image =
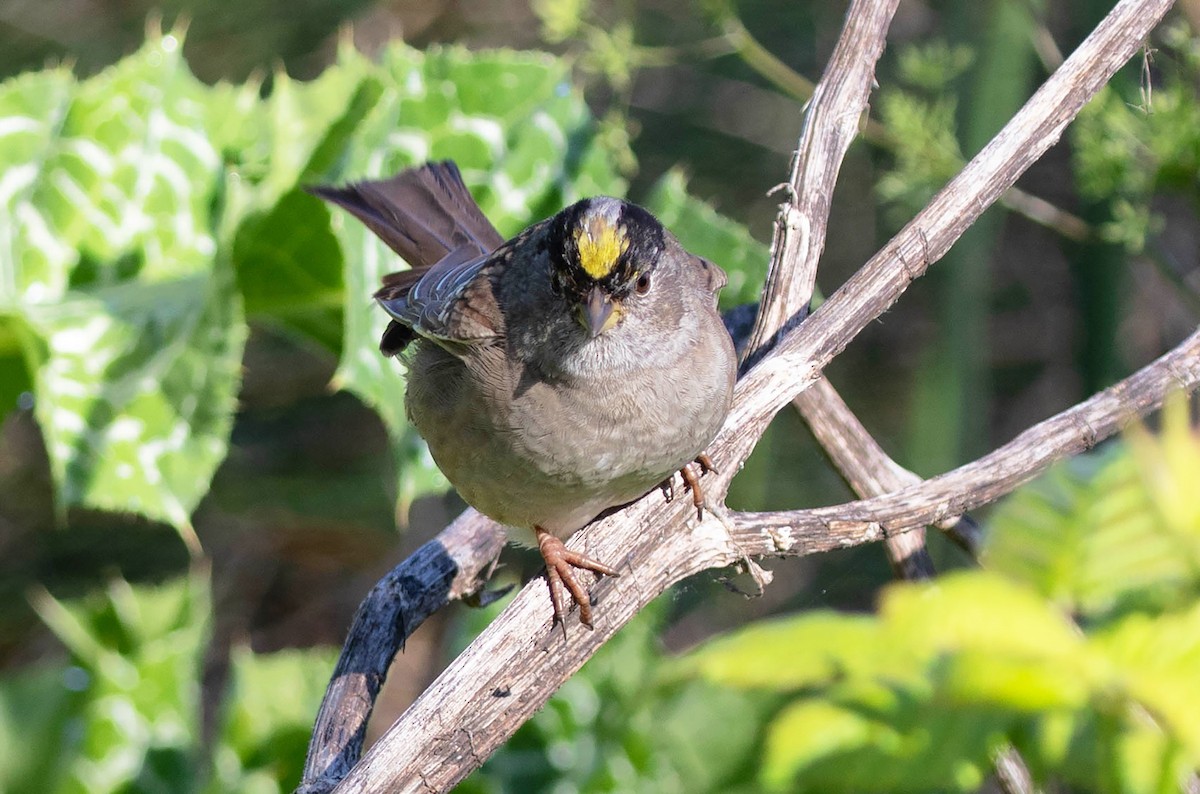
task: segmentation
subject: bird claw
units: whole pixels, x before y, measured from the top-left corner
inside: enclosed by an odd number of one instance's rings
[[[585,569],[602,575],[619,576],[619,572],[613,568],[583,554],[567,549],[562,540],[539,527],[535,527],[538,548],[545,562],[548,582],[555,621],[561,625],[564,636],[566,640],[566,618],[567,608],[564,596],[569,593],[574,603],[578,605],[580,623],[589,629],[593,628],[589,594],[574,575],[574,568]]]
[[[703,520],[705,507],[705,501],[701,478],[706,473],[720,473],[706,453],[702,453],[693,460],[686,463],[679,472],[684,484],[684,490],[692,492],[693,504],[697,511],[697,520]],[[673,477],[668,480],[671,485],[671,492],[666,501],[671,501],[674,496]],[[666,488],[664,483],[664,493]]]

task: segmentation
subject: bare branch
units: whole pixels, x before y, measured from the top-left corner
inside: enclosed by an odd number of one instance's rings
[[[1122,64],[1138,51],[1144,38],[1171,5],[1170,0],[1123,0],[975,158],[914,219],[805,322],[803,333],[787,335],[761,364],[753,368],[738,384],[740,394],[754,394],[754,399],[738,399],[732,413],[733,426],[759,420],[762,413],[772,414],[796,395],[796,372],[806,372],[805,385],[869,322],[886,310],[917,276],[921,276],[1006,189],[1060,137],[1066,125]]]
[[[487,567],[496,558],[505,542],[505,528],[473,510],[467,510],[433,539],[420,548],[377,583],[359,607],[325,695],[313,731],[299,794],[330,791],[349,771],[360,757],[369,717],[393,658],[408,638],[427,617],[450,600],[476,592],[484,581]]]
[[[1082,452],[1118,431],[1127,422],[1159,407],[1165,395],[1173,391],[1192,392],[1200,382],[1200,331],[1196,331],[1168,353],[1136,373],[1078,405],[1032,427],[993,452],[951,472],[889,495],[844,505],[806,510],[765,513],[740,513],[733,516],[735,542],[748,554],[808,554],[877,540],[953,516],[988,503],[1024,484],[1057,460]]]
[[[854,4],[848,14],[847,22],[819,85],[812,92],[787,188],[774,227],[771,260],[758,316],[743,358],[751,365],[782,331],[794,326],[805,316],[813,293],[819,260],[824,249],[827,224],[837,175],[850,143],[858,134],[874,79],[874,66],[884,46],[886,32],[898,2]],[[836,467],[861,497],[874,496],[912,483],[890,475],[901,470],[878,446],[828,382],[822,376],[812,388],[801,393],[793,402]],[[923,531],[887,539],[886,547],[894,570],[908,578],[927,578],[935,572],[925,547]]]
[[[594,633],[576,629],[568,643],[549,629],[549,599],[543,582],[533,581],[396,723],[337,788],[342,792],[445,791],[481,763],[620,627],[666,587],[698,571],[733,564],[751,554],[802,553],[871,539],[890,527],[908,528],[958,513],[976,503],[976,495],[944,491],[947,481],[958,487],[976,480],[950,480],[948,475],[903,492],[904,500],[888,513],[887,498],[805,512],[818,517],[819,538],[803,514],[764,514],[769,530],[749,526],[745,516],[732,516],[735,543],[726,524],[712,517],[685,530],[693,511],[682,501],[665,505],[657,491],[575,535],[569,545],[599,558],[622,560],[622,578],[595,583],[593,593],[600,603]],[[1061,133],[1066,124],[1137,47],[1170,4],[1167,0],[1123,0],[990,144],[896,238],[798,329],[788,330],[738,384],[732,413],[710,452],[723,471],[705,483],[709,493],[722,494],[776,411],[814,381],[821,370],[864,326],[888,307]],[[1130,412],[1142,412],[1156,406],[1169,385],[1193,388],[1198,376],[1196,335],[1155,365],[1137,374],[1133,385],[1119,385],[1067,413],[1084,423],[1050,427],[1043,441],[1064,454],[1091,446]],[[993,471],[977,470],[970,475],[1012,487],[1029,476],[1035,460],[988,456]]]
[[[808,105],[786,195],[775,223],[772,245],[772,254],[758,316],[743,358],[752,365],[780,332],[796,326],[807,308],[813,292],[818,262],[825,246],[827,224],[834,188],[844,155],[857,134],[874,80],[874,67],[884,48],[886,33],[899,0],[880,2],[857,0],[851,5],[841,36]]]

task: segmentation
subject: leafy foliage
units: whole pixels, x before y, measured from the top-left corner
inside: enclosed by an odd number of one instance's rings
[[[25,75],[0,86],[0,158],[17,163],[0,185],[0,349],[6,395],[32,386],[62,506],[83,505],[140,514],[184,526],[226,453],[247,326],[243,314],[341,354],[335,381],[380,411],[394,440],[402,508],[423,492],[446,487],[402,415],[404,372],[375,349],[385,318],[365,300],[382,274],[398,267],[394,254],[368,232],[299,190],[303,184],[382,176],[427,159],[455,158],[488,216],[507,234],[583,195],[625,192],[609,151],[561,62],[545,55],[497,51],[478,55],[451,48],[422,53],[397,45],[373,63],[347,47],[317,81],[297,83],[278,73],[265,101],[254,84],[202,86],[180,58],[180,36],[157,34],[137,53],[94,78],[78,82],[64,69]],[[741,230],[693,202],[676,176],[653,197],[715,258],[731,254],[761,269],[766,253]],[[737,275],[736,295],[745,294],[754,280]]]
[[[1196,40],[1182,21],[1169,26],[1163,34],[1163,50],[1144,53],[1144,70],[1137,95],[1125,95],[1115,86],[1106,87],[1084,108],[1072,130],[1073,164],[1082,197],[1092,201],[1112,199],[1112,217],[1104,223],[1100,232],[1107,241],[1120,244],[1133,254],[1143,251],[1148,236],[1162,228],[1162,221],[1152,209],[1152,200],[1158,193],[1174,193],[1196,200],[1199,187],[1195,176],[1200,167],[1200,106],[1196,101],[1194,82],[1200,66],[1195,54]],[[1170,59],[1177,68],[1166,71],[1161,85],[1152,87],[1149,73],[1155,58]]]
[[[0,86],[0,107],[6,119],[0,141],[0,159],[21,164],[7,171],[0,197],[0,321],[21,344],[36,394],[36,413],[43,430],[61,502],[135,512],[183,525],[225,454],[245,330],[230,271],[214,237],[213,194],[222,169],[218,153],[202,131],[206,91],[182,66],[177,37],[161,36],[122,63],[81,84],[61,70],[26,75]]]
[[[729,282],[720,295],[721,307],[725,309],[757,301],[769,257],[768,247],[753,238],[744,227],[722,216],[712,208],[688,194],[684,177],[676,170],[665,175],[652,190],[646,205],[683,243],[689,251],[720,264],[729,275]]]
[[[743,689],[790,693],[793,699],[767,726],[760,782],[770,789],[798,791],[972,791],[987,777],[991,758],[1008,745],[1016,746],[1041,780],[1056,779],[1091,790],[1172,791],[1200,761],[1200,737],[1194,717],[1200,707],[1195,671],[1200,661],[1200,567],[1196,561],[1200,536],[1200,434],[1188,427],[1182,401],[1169,414],[1161,441],[1138,429],[1123,445],[1060,467],[1009,499],[994,518],[986,561],[993,570],[953,574],[930,584],[896,584],[886,591],[876,617],[817,612],[753,626],[711,643],[677,663],[677,674]]]
[[[974,59],[971,50],[965,46],[950,47],[941,42],[924,47],[908,47],[899,56],[900,85],[881,90],[877,105],[894,157],[891,167],[879,179],[877,190],[883,201],[893,204],[897,220],[909,217],[923,206],[961,167],[964,161],[958,138],[956,116],[958,109],[954,94],[948,90],[951,83],[958,78]]]
[[[738,792],[755,790],[752,774],[758,747],[757,727],[777,706],[777,695],[740,692],[698,680],[683,680],[662,675],[665,657],[658,640],[669,600],[659,598],[607,643],[576,675],[567,680],[543,710],[534,715],[484,766],[455,790],[460,792],[553,791],[568,785],[577,792]],[[463,633],[471,637],[485,626],[499,606],[473,617]]]
[[[235,652],[225,717],[208,758],[201,731],[200,672],[209,638],[210,594],[206,574],[199,572],[157,587],[132,587],[120,578],[111,581],[106,592],[64,603],[44,593],[36,599],[40,614],[71,653],[68,663],[0,679],[0,734],[5,740],[0,762],[0,789],[13,792],[107,792],[200,790],[206,778],[209,791],[290,792],[299,781],[309,730],[333,661],[330,651],[291,652],[261,657],[243,649]]]

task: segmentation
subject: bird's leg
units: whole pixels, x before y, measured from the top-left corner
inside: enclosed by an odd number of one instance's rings
[[[680,470],[680,474],[684,482],[685,489],[691,491],[693,498],[693,503],[697,510],[697,517],[702,521],[705,504],[703,489],[699,479],[707,472],[719,473],[712,461],[706,453],[702,453],[693,460],[686,463]]]
[[[573,568],[587,569],[599,574],[619,577],[618,571],[589,557],[566,548],[562,540],[540,527],[534,527],[538,548],[546,564],[547,577],[555,620],[561,624],[565,639],[566,633],[565,623],[564,588],[580,609],[580,623],[592,629],[590,599],[587,592],[575,577]]]

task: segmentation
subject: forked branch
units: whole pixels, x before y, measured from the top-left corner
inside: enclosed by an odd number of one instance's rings
[[[1104,393],[1031,430],[997,452],[960,470],[895,494],[839,507],[779,514],[711,516],[691,527],[694,512],[680,500],[666,505],[657,491],[575,535],[569,544],[601,559],[621,560],[622,578],[595,583],[592,593],[599,603],[595,632],[574,629],[568,643],[550,629],[548,596],[543,582],[530,582],[484,633],[439,677],[336,788],[340,792],[445,791],[465,777],[505,740],[626,621],[668,586],[698,571],[735,564],[749,555],[801,554],[869,540],[944,518],[1011,490],[1057,458],[1085,448],[1117,429],[1127,416],[1157,408],[1168,389],[1194,389],[1200,376],[1200,335],[1194,334],[1167,356]],[[824,367],[861,329],[887,309],[1057,138],[1083,105],[1137,49],[1171,3],[1166,0],[1123,0],[1013,119],[920,214],[800,327],[788,329],[738,383],[733,411],[710,451],[722,472],[705,482],[708,493],[721,495],[775,413],[816,380]],[[357,749],[342,745],[332,765],[314,764],[315,739],[304,791],[324,791],[340,777]],[[847,27],[870,8],[868,3],[855,3]],[[485,563],[465,557],[454,562],[478,570]],[[351,732],[336,727],[325,735],[344,738]],[[495,532],[482,521],[480,532]]]

